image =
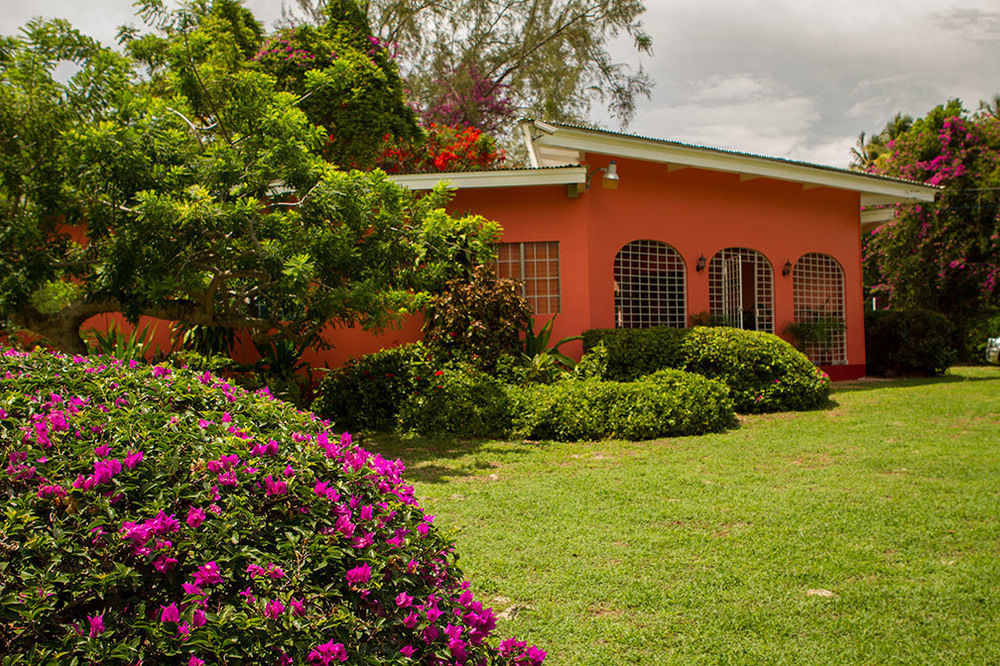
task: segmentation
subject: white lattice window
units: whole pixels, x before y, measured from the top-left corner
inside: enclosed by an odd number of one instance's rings
[[[801,257],[795,264],[793,278],[794,315],[796,324],[819,324],[818,330],[822,331],[825,339],[821,341],[805,341],[804,350],[811,361],[817,365],[846,364],[845,287],[843,269],[832,256],[818,253],[809,253]]]
[[[513,279],[521,282],[524,296],[530,303],[535,314],[555,314],[560,312],[560,283],[559,246],[558,242],[517,242],[498,244],[497,271],[499,277]]]
[[[635,240],[623,246],[615,257],[614,268],[615,294],[615,325],[620,328],[642,328],[656,326],[687,327],[686,280],[685,265],[679,253],[666,243],[650,240]]]
[[[711,313],[725,319],[732,327],[774,333],[773,308],[773,271],[770,263],[762,253],[753,249],[732,247],[719,251],[713,258],[709,266],[709,289]]]

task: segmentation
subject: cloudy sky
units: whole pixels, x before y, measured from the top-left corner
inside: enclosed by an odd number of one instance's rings
[[[970,110],[1000,91],[1000,4],[993,0],[759,0],[646,0],[645,27],[653,38],[653,57],[637,58],[626,43],[615,43],[614,50],[623,61],[641,63],[657,83],[651,99],[642,101],[628,132],[844,167],[859,132],[877,132],[897,111],[920,117],[937,104],[958,96]],[[31,16],[61,17],[108,44],[113,43],[116,26],[133,21],[131,0],[0,0],[0,34],[13,34]],[[281,0],[249,0],[245,2],[266,25],[280,16]],[[593,121],[617,130],[613,121],[595,108]]]

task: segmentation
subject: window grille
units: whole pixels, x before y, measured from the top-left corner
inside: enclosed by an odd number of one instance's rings
[[[730,247],[719,251],[713,258],[709,266],[710,313],[723,317],[733,327],[774,333],[773,308],[773,271],[770,263],[761,252],[747,248]]]
[[[642,328],[656,326],[687,327],[686,280],[685,265],[679,253],[672,247],[662,242],[650,240],[637,240],[624,245],[616,256],[614,264],[615,298],[615,325],[620,328]]]
[[[561,310],[560,287],[559,242],[515,242],[498,244],[497,273],[500,278],[509,278],[519,281],[522,286],[522,293],[531,305],[535,314],[556,314]]]
[[[833,326],[827,329],[825,342],[805,342],[804,350],[809,359],[818,365],[846,364],[845,289],[843,272],[838,262],[831,256],[818,253],[809,253],[801,257],[795,264],[793,275],[794,316],[796,323],[809,323],[832,322]]]

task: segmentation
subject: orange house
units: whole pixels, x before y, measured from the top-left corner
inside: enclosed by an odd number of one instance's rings
[[[414,190],[426,190],[445,180],[457,189],[450,211],[460,214],[477,213],[501,223],[505,231],[497,262],[500,275],[519,279],[540,323],[555,315],[554,340],[594,328],[692,325],[692,316],[712,314],[740,327],[784,335],[788,324],[837,321],[826,343],[806,345],[806,354],[836,380],[861,377],[865,370],[861,244],[862,227],[889,218],[889,204],[933,201],[938,189],[921,184],[800,162],[691,145],[559,123],[524,120],[518,126],[529,152],[531,168],[494,171],[396,175],[393,180]]]

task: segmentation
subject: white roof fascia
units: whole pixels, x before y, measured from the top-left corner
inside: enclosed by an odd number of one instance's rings
[[[587,167],[577,166],[562,168],[525,169],[485,171],[453,172],[410,174],[389,174],[388,178],[398,184],[413,190],[429,190],[443,182],[458,189],[468,189],[552,185],[587,184]]]
[[[900,202],[932,202],[940,188],[889,180],[871,176],[783,162],[748,155],[727,153],[713,149],[664,143],[639,137],[604,134],[571,127],[559,127],[555,133],[535,132],[533,152],[549,146],[620,157],[762,177],[860,192],[862,205],[875,205]]]
[[[878,208],[861,211],[860,216],[860,223],[862,231],[866,231],[882,223],[892,220],[896,213],[896,208]]]

